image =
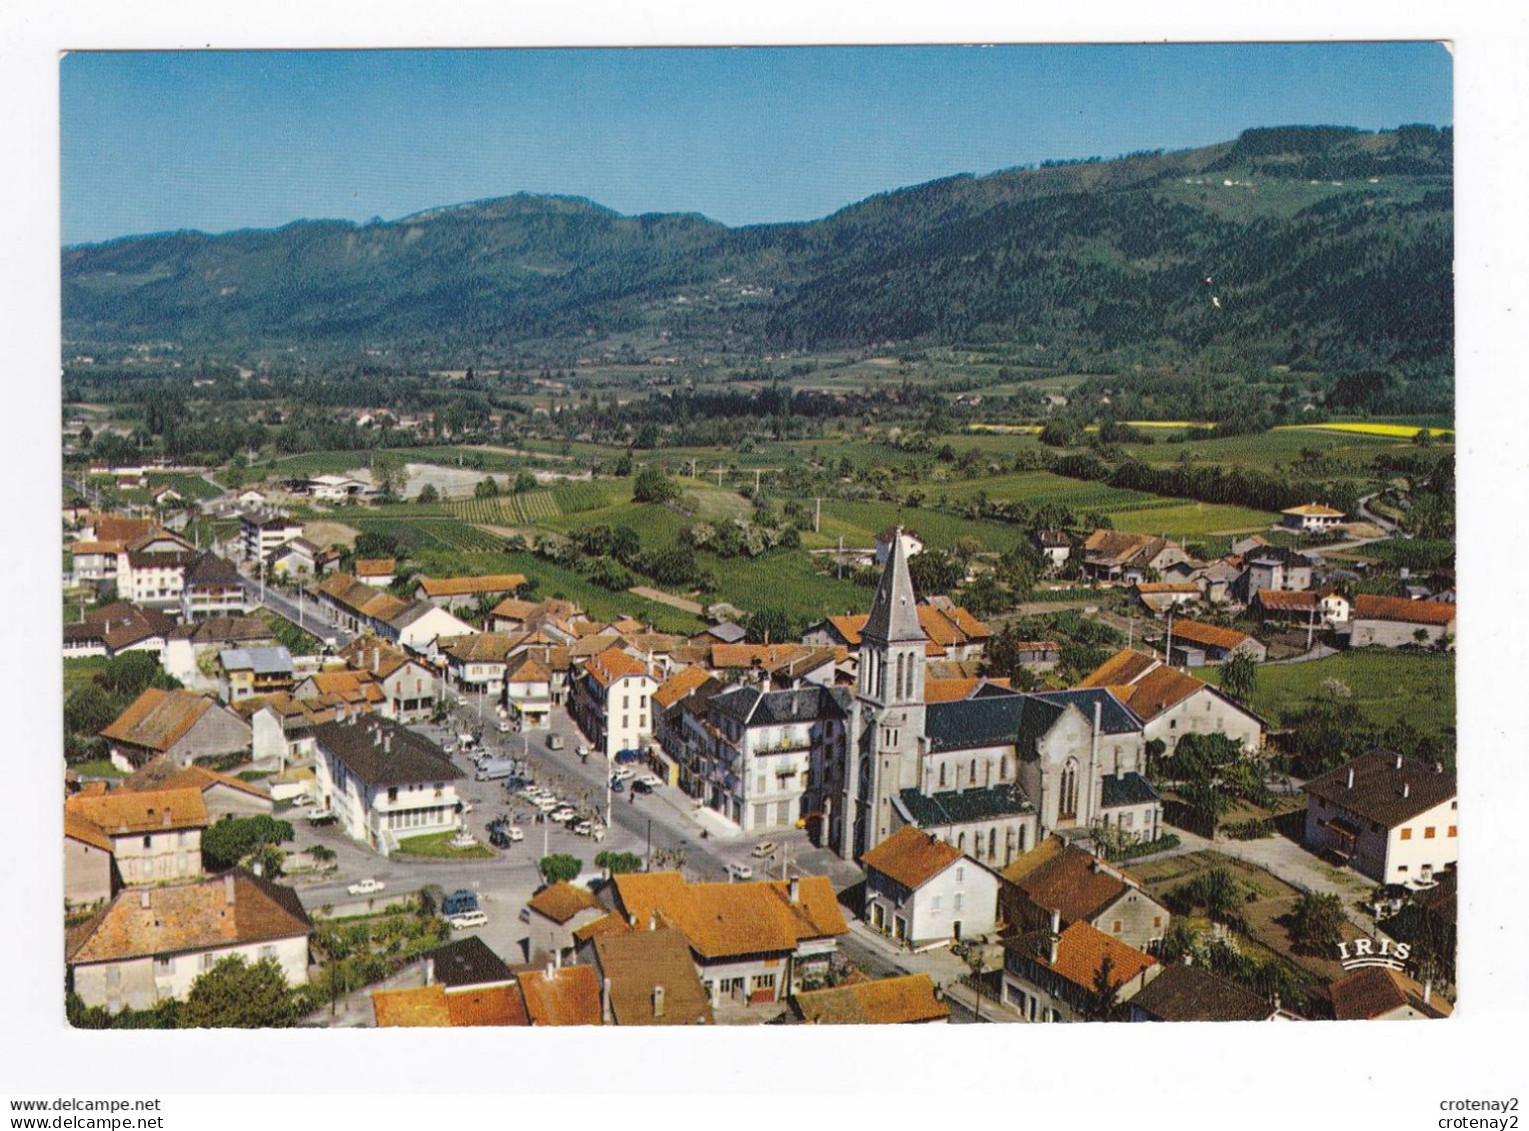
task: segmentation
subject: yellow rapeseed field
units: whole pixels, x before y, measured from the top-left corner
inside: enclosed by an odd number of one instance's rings
[[[1422,430],[1417,426],[1397,424],[1364,422],[1338,422],[1295,427],[1305,427],[1317,430],[1403,439],[1411,439]],[[1428,428],[1429,433],[1435,437],[1453,436],[1453,430],[1440,428]]]

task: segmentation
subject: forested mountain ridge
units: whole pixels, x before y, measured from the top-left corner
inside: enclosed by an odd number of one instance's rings
[[[1234,141],[1198,149],[958,176],[871,197],[818,221],[733,228],[690,214],[623,216],[583,199],[521,195],[432,210],[391,222],[303,221],[276,230],[153,235],[65,249],[62,256],[64,332],[70,343],[174,342],[190,348],[382,347],[470,359],[528,342],[661,341],[663,351],[821,349],[900,343],[956,344],[1010,341],[1159,362],[1209,355],[1223,361],[1336,369],[1392,368],[1437,376],[1453,371],[1452,132],[1421,126],[1370,134],[1331,126],[1249,130]]]

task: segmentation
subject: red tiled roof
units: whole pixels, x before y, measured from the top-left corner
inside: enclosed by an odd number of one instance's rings
[[[503,574],[449,578],[419,578],[417,584],[427,597],[462,596],[491,593],[510,592],[518,589],[526,583],[526,576],[519,574]]]
[[[566,966],[552,971],[550,975],[545,971],[529,971],[518,974],[518,979],[531,1025],[601,1025],[600,987],[593,966]]]
[[[1361,594],[1356,597],[1353,616],[1357,620],[1371,619],[1423,625],[1446,626],[1456,618],[1456,605],[1445,603]]]
[[[916,889],[960,859],[963,853],[939,838],[908,824],[903,827],[862,856],[860,862],[864,867],[874,869],[910,889]]]
[[[1217,626],[1186,620],[1176,620],[1172,627],[1172,636],[1175,641],[1183,641],[1215,648],[1234,649],[1251,639],[1248,634]]]

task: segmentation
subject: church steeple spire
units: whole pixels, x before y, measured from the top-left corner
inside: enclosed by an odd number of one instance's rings
[[[911,580],[902,530],[900,526],[894,530],[891,549],[874,597],[868,620],[861,634],[864,641],[880,645],[899,643],[924,642],[927,638],[918,620],[916,597]]]

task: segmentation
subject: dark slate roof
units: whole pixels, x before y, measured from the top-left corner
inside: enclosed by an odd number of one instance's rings
[[[1273,1014],[1273,1006],[1255,993],[1197,966],[1176,963],[1166,965],[1160,973],[1130,1000],[1131,1006],[1160,1021],[1264,1021]]]
[[[1136,733],[1142,730],[1143,722],[1106,688],[1081,688],[1051,692],[1040,693],[1026,697],[1038,699],[1058,706],[1075,705],[1091,722],[1096,701],[1101,705],[1101,723],[1104,734]]]
[[[752,687],[739,688],[717,694],[710,699],[710,707],[725,716],[752,726],[764,726],[815,721],[827,717],[840,717],[848,714],[845,694],[837,689],[813,687],[763,693]]]
[[[178,625],[172,631],[171,636],[176,639],[188,639],[194,644],[226,643],[232,644],[275,639],[270,625],[257,617],[216,615],[202,621]]]
[[[464,777],[434,743],[385,718],[369,714],[366,718],[319,724],[312,729],[319,746],[329,751],[366,785],[376,787],[458,779]],[[380,738],[391,735],[390,748],[385,751]]]
[[[986,787],[924,795],[916,789],[904,789],[899,794],[900,806],[919,828],[929,829],[951,824],[961,824],[1031,812],[1035,809],[1017,788],[1009,785]]]
[[[1327,800],[1344,810],[1389,828],[1395,827],[1456,796],[1456,778],[1454,772],[1444,772],[1417,760],[1404,758],[1393,751],[1377,747],[1346,764],[1309,781],[1305,786],[1306,795]],[[1351,769],[1353,773],[1352,788],[1348,783]]]
[[[513,972],[478,936],[468,936],[464,938],[426,952],[422,957],[433,961],[435,982],[450,988],[505,982],[513,980]]]
[[[1137,772],[1132,772],[1122,775],[1111,774],[1104,776],[1102,784],[1102,806],[1106,809],[1135,804],[1144,804],[1159,800],[1160,796],[1151,784]]]
[[[1248,563],[1261,562],[1278,562],[1290,567],[1299,568],[1311,568],[1313,564],[1312,558],[1289,548],[1275,545],[1268,545],[1247,553],[1245,559]]]
[[[892,537],[892,548],[876,590],[868,619],[861,633],[863,642],[889,643],[923,641],[927,638],[918,618],[917,601],[907,563],[907,556],[901,537]],[[895,533],[902,534],[901,527]]]
[[[1014,744],[1016,740],[1029,697],[1016,695],[977,698],[929,704],[926,709],[926,735],[932,753]]]
[[[202,554],[188,569],[185,576],[186,584],[241,584],[243,579],[235,566],[210,551]]]

